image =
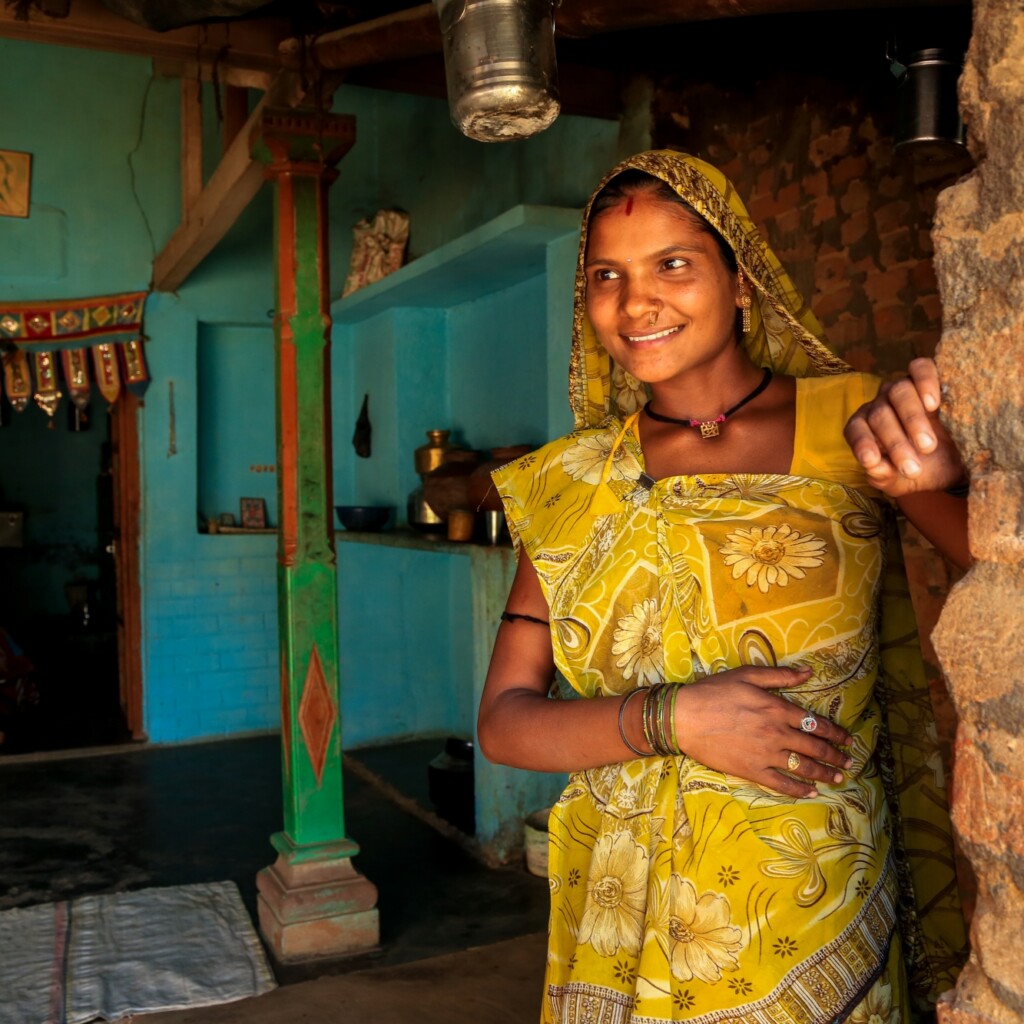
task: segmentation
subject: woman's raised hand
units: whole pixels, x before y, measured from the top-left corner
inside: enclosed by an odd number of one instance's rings
[[[938,375],[934,360],[920,357],[909,364],[907,378],[883,384],[877,397],[857,410],[845,426],[845,438],[874,486],[893,499],[918,492],[941,491],[965,480],[965,472],[958,451],[938,418],[941,395]]]
[[[682,687],[676,701],[676,724],[680,747],[691,757],[714,770],[743,778],[796,798],[818,795],[814,782],[839,783],[851,762],[849,755],[836,748],[853,743],[849,733],[822,716],[809,716],[803,708],[769,691],[801,685],[810,678],[811,669],[743,666]],[[816,722],[813,732],[801,729],[801,722],[810,717]]]

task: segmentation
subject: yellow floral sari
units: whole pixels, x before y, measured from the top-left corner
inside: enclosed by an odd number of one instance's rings
[[[886,507],[874,496],[841,436],[844,420],[877,389],[877,380],[848,370],[817,338],[821,331],[719,171],[677,153],[647,153],[615,168],[638,167],[666,181],[724,235],[756,290],[752,330],[744,339],[755,362],[798,377],[794,458],[787,475],[717,474],[651,479],[635,429],[644,388],[612,364],[585,317],[581,238],[570,385],[577,430],[494,474],[517,546],[531,557],[549,603],[555,665],[581,697],[618,694],[661,681],[691,682],[742,664],[810,665],[811,681],[785,696],[850,730],[854,765],[841,785],[822,787],[818,800],[794,800],[683,757],[644,757],[574,774],[551,815],[549,869],[552,905],[543,1021],[563,1024],[684,1021],[813,1024],[841,1021],[899,1024],[953,983],[964,945],[942,784],[929,767],[937,752],[927,735],[930,708]]]

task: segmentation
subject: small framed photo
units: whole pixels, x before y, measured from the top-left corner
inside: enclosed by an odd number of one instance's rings
[[[265,500],[261,498],[242,497],[240,501],[240,512],[241,526],[245,529],[265,529],[267,525]]]
[[[0,216],[27,218],[29,214],[30,181],[31,171],[31,154],[24,152],[4,150],[0,149]]]

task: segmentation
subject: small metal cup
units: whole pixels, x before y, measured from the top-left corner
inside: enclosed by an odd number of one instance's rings
[[[450,510],[447,525],[447,538],[452,541],[465,542],[471,540],[474,526],[474,514],[471,509],[456,509]]]
[[[505,526],[505,520],[503,511],[489,510],[485,510],[483,514],[484,516],[485,534],[488,543],[492,545],[498,544]]]

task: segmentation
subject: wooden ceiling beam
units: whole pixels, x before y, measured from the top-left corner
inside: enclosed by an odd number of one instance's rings
[[[276,71],[239,67],[223,62],[218,63],[187,60],[161,58],[154,60],[154,73],[159,77],[166,78],[189,79],[198,82],[218,82],[222,85],[258,90],[263,93],[268,90],[275,76]]]
[[[556,12],[556,36],[579,39],[607,33],[668,26],[673,24],[748,16],[822,12],[850,9],[889,8],[892,0],[641,0],[627,4],[621,0],[563,0]],[[321,35],[313,43],[317,63],[324,68],[339,71],[389,63],[441,52],[442,38],[438,16],[432,4],[427,3]],[[288,66],[297,67],[302,58],[302,44],[295,38],[281,44],[281,57]],[[970,0],[900,0],[905,6],[963,6]]]
[[[250,140],[267,106],[295,106],[304,93],[295,75],[284,72],[259,102],[225,151],[221,161],[200,193],[183,209],[182,222],[153,262],[153,288],[158,291],[175,291],[227,233],[265,181],[263,164],[253,159],[250,150]],[[190,149],[187,138],[182,153],[184,174],[189,174],[191,189],[195,187],[194,167],[197,156],[194,145]]]
[[[322,67],[338,71],[408,59],[441,52],[442,40],[438,16],[432,4],[426,3],[318,36],[313,43],[317,64]],[[299,67],[303,56],[301,41],[293,38],[282,44],[280,53],[287,66]]]
[[[99,0],[76,0],[67,18],[51,18],[33,11],[28,20],[17,19],[13,7],[0,6],[0,37],[53,45],[62,45],[164,59],[223,63],[263,70],[278,70],[281,64],[277,45],[291,33],[288,23],[282,19],[241,19],[226,23],[211,23],[158,32],[136,25],[106,8]]]
[[[624,3],[620,0],[563,0],[556,12],[557,34],[572,38],[582,38],[605,33],[667,26],[671,24],[742,17],[802,13],[823,13],[853,9],[892,8],[892,0],[642,0],[632,3]],[[951,6],[967,4],[970,0],[900,0],[901,6]]]

